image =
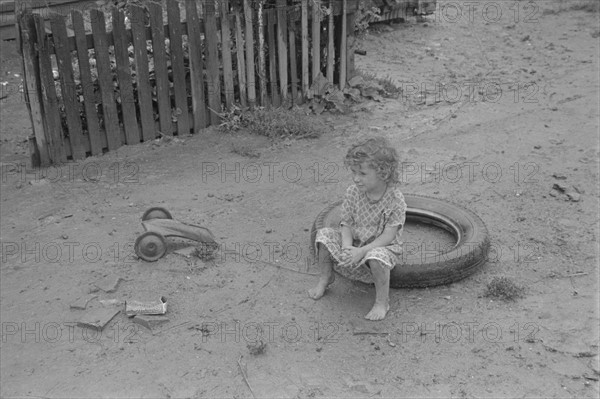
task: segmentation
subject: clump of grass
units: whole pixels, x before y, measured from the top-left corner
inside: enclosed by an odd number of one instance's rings
[[[400,95],[403,90],[399,87],[398,87],[389,75],[385,77],[379,77],[373,73],[368,71],[357,70],[357,74],[361,76],[367,85],[372,84],[380,87],[381,95],[385,97],[396,97]]]
[[[277,108],[263,107],[243,110],[238,107],[233,106],[231,110],[220,113],[222,120],[220,125],[220,129],[227,132],[231,132],[239,130],[243,128],[247,129],[250,133],[265,136],[274,140],[290,138],[291,139],[314,138],[319,137],[325,130],[325,125],[317,118],[305,114],[302,110],[293,108],[289,109],[282,107]]]
[[[511,300],[513,301],[524,296],[525,288],[516,284],[510,278],[506,277],[494,277],[487,286],[484,295],[486,297],[490,297],[505,300]]]

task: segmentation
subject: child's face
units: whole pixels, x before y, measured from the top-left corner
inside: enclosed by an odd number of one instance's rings
[[[361,164],[351,167],[353,181],[356,185],[360,191],[370,193],[378,192],[386,186],[386,182],[380,177],[378,175],[376,170],[366,162],[361,163]]]

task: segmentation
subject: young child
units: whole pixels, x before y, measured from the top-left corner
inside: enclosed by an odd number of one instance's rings
[[[369,320],[382,320],[389,309],[389,294],[390,272],[397,262],[402,249],[400,238],[405,221],[406,205],[403,195],[398,186],[398,155],[384,138],[369,139],[350,148],[343,163],[352,171],[353,184],[346,191],[339,228],[322,228],[317,232],[316,239],[317,254],[321,271],[321,275],[317,286],[309,290],[309,296],[316,300],[322,297],[326,289],[335,280],[333,269],[344,276],[352,279],[375,284],[376,294],[375,303],[365,318]]]

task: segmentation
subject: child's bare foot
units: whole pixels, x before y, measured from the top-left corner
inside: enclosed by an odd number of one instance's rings
[[[376,321],[384,319],[389,309],[389,304],[387,303],[380,303],[376,302],[369,313],[364,317],[369,320]]]
[[[313,288],[308,291],[309,297],[315,300],[320,299],[324,294],[328,286],[334,282],[335,278],[333,273],[328,277],[321,277],[316,287]]]

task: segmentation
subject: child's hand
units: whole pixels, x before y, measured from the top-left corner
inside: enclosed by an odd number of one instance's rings
[[[361,248],[351,246],[343,248],[342,262],[340,262],[340,266],[344,266],[345,267],[354,264],[358,264],[365,255],[364,250]]]

